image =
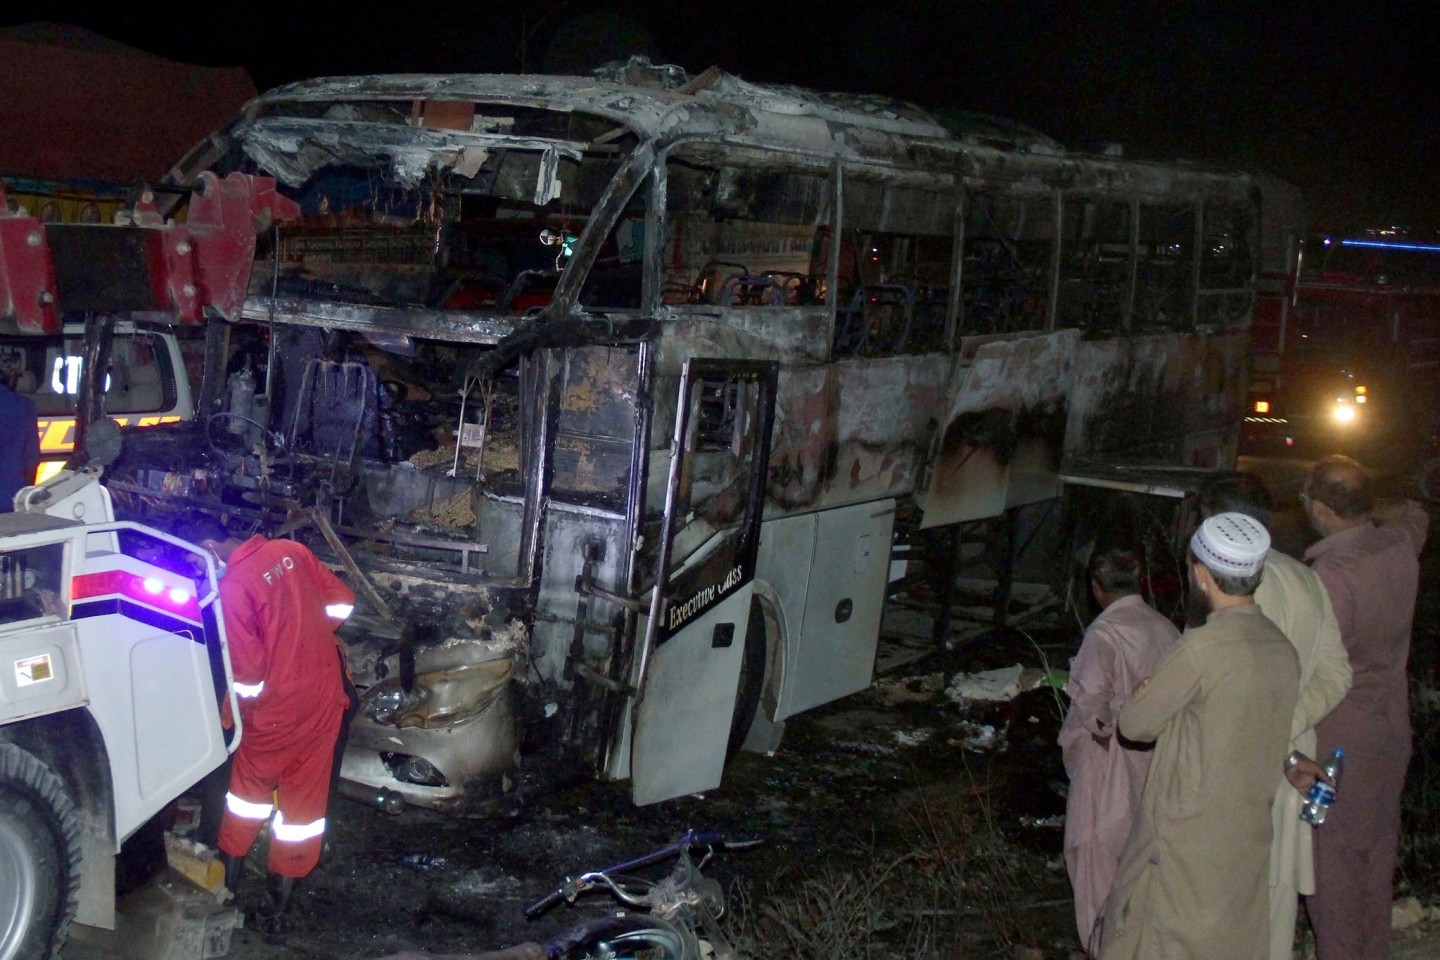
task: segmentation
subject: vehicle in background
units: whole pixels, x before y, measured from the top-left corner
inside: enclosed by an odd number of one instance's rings
[[[120,427],[146,427],[194,418],[194,409],[190,387],[175,333],[158,326],[124,322],[116,325],[110,351],[104,395],[105,410]],[[63,333],[50,335],[0,334],[0,365],[20,370],[15,389],[33,400],[39,419],[41,463],[34,482],[42,482],[60,470],[74,449],[76,400],[81,384],[84,324],[66,323]]]
[[[53,957],[73,921],[110,930],[116,929],[115,858],[125,840],[220,763],[241,738],[213,561],[205,551],[161,531],[114,517],[113,501],[100,476],[120,451],[121,433],[108,408],[174,412],[181,398],[174,360],[139,323],[199,322],[206,311],[237,311],[253,255],[254,231],[291,209],[261,178],[239,176],[223,183],[209,176],[196,184],[189,224],[163,222],[143,200],[123,225],[49,223],[6,208],[0,192],[0,334],[8,361],[19,364],[20,384],[48,418],[69,415],[78,426],[66,468],[16,494],[13,512],[0,513],[0,960]]]
[[[1015,580],[1069,570],[1075,546],[1143,527],[1157,542],[1157,565],[1177,564],[1178,530],[1135,518],[1134,502],[1162,518],[1200,472],[1233,467],[1243,413],[1259,236],[1256,181],[1246,175],[1075,153],[1024,127],[973,115],[949,127],[919,108],[885,99],[752,84],[713,68],[697,76],[635,60],[591,77],[380,77],[316,80],[270,91],[173,169],[168,215],[184,217],[186,187],[202,174],[262,170],[279,178],[304,214],[265,243],[241,317],[211,323],[195,422],[156,426],[134,438],[109,487],[135,517],[208,510],[246,528],[302,536],[353,578],[363,611],[351,620],[347,649],[361,700],[341,774],[352,792],[466,814],[508,809],[529,779],[626,778],[641,805],[714,788],[735,749],[775,750],[787,718],[870,685],[886,594],[917,551],[929,552],[943,630],[958,568],[985,567],[986,590],[1006,617]]]
[[[1310,238],[1292,259],[1292,271],[1285,289],[1284,311],[1269,313],[1269,322],[1256,322],[1256,367],[1246,419],[1247,448],[1259,452],[1304,442],[1316,449],[1357,449],[1399,444],[1417,447],[1440,426],[1440,395],[1435,372],[1440,368],[1440,244],[1419,242],[1393,230],[1324,233]]]

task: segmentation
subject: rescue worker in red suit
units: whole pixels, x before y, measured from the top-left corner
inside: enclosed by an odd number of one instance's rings
[[[256,924],[268,935],[280,934],[296,881],[313,871],[321,854],[334,751],[348,699],[335,631],[353,609],[354,594],[303,545],[290,540],[271,540],[258,535],[242,542],[228,536],[216,522],[207,535],[190,537],[226,564],[220,591],[234,682],[243,725],[241,743],[234,755],[219,838],[227,885],[234,892],[243,860],[264,824],[272,818],[268,859],[269,885],[255,913]]]

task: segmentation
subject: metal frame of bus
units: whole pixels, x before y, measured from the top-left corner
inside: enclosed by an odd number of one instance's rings
[[[522,637],[497,656],[511,657],[532,718],[604,776],[633,779],[637,802],[650,802],[718,785],[737,712],[757,690],[756,717],[738,720],[750,748],[774,749],[787,717],[869,685],[899,509],[924,529],[1003,521],[1018,548],[1069,489],[1087,488],[1101,497],[1184,491],[1186,471],[1232,467],[1243,409],[1256,259],[1258,187],[1244,175],[1067,152],[1045,137],[1003,122],[975,118],[956,134],[920,110],[891,102],[750,84],[713,69],[681,84],[552,77],[388,77],[313,81],[270,92],[173,170],[178,188],[288,109],[313,118],[329,103],[412,103],[412,117],[431,109],[551,109],[603,117],[634,138],[634,147],[590,214],[548,305],[532,318],[501,317],[486,311],[360,305],[253,293],[244,312],[255,323],[408,336],[478,347],[487,372],[519,371],[524,492],[512,497],[479,491],[481,533],[453,545],[454,564],[400,563],[362,554],[383,532],[342,530],[355,561],[398,605],[433,587],[454,598],[484,597],[493,615],[481,638]],[[821,278],[830,296],[813,306],[665,303],[668,158],[823,177],[829,185],[822,227],[832,239]],[[890,216],[936,217],[910,201],[926,194],[937,202],[951,242],[941,329],[931,331],[934,348],[910,353],[836,344],[847,201],[870,205],[878,232]],[[759,368],[725,371],[735,361],[771,367],[775,386],[748,395],[746,413],[776,424],[744,461],[763,483],[765,511],[744,510],[684,557],[669,547],[686,518],[676,513],[675,483],[683,479],[687,401],[666,406],[696,370],[709,369],[716,389],[730,390]],[[996,199],[1049,206],[1049,220],[1031,251],[1045,262],[1029,304],[1036,322],[1019,329],[978,329],[965,227],[973,211]],[[580,396],[624,398],[628,436],[580,437],[624,452],[622,503],[587,500],[557,486],[557,436],[575,426]],[[640,309],[583,309],[578,297],[607,237],[637,195],[645,198]],[[1108,307],[1079,321],[1066,304],[1101,259],[1109,269]],[[461,810],[466,784],[440,790],[385,780],[373,765],[368,787],[398,786],[410,802]],[[655,555],[645,487],[664,468],[670,478]],[[1071,250],[1065,237],[1083,237],[1101,204],[1124,229]],[[707,560],[745,543],[754,560],[705,570]],[[220,408],[218,378],[209,376],[199,404],[202,417]],[[511,568],[476,576],[471,555],[488,547],[490,560]],[[661,643],[654,617],[685,610]],[[1167,284],[1157,299],[1145,278],[1163,275]],[[417,131],[417,150],[435,140]]]

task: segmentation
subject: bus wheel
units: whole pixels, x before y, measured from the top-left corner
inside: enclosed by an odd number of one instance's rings
[[[55,954],[64,940],[77,905],[80,876],[80,827],[74,806],[66,794],[63,783],[37,758],[12,744],[0,743],[0,960],[45,960]]]
[[[761,699],[765,671],[767,650],[766,621],[760,602],[752,598],[750,608],[735,703],[726,754],[727,763],[739,752],[754,719]]]

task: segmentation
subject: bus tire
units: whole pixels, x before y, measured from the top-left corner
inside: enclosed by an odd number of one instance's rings
[[[76,811],[59,777],[33,755],[10,743],[0,743],[0,960],[49,960],[63,944],[78,903],[81,855],[80,844],[81,830]]]
[[[763,690],[767,653],[766,619],[759,599],[751,598],[747,627],[735,703],[726,753],[727,763],[737,755],[745,740],[757,712]]]

